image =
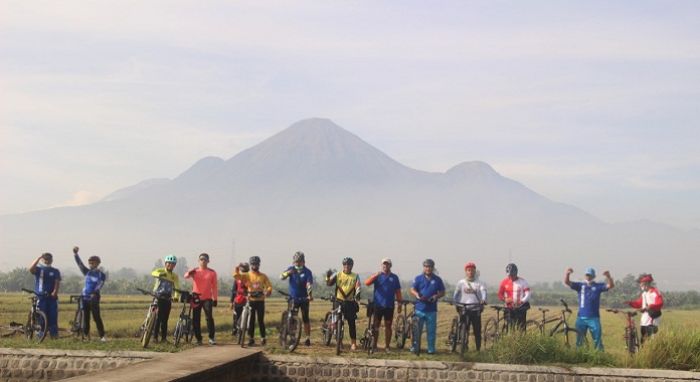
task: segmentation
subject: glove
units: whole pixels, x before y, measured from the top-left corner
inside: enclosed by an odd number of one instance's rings
[[[330,270],[330,269],[326,271],[326,278],[330,278],[333,273],[332,270]]]
[[[218,303],[218,300],[213,300],[212,306],[215,307],[217,307]]]

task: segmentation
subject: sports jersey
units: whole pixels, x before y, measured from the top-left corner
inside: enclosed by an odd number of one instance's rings
[[[244,273],[237,271],[234,275],[234,279],[243,281],[250,294],[250,301],[264,301],[266,294],[272,291],[272,286],[266,274],[250,270],[252,271]]]
[[[353,301],[356,297],[356,293],[359,292],[360,284],[360,279],[358,275],[351,272],[347,274],[341,271],[331,276],[330,279],[336,286],[336,298],[341,301]]]
[[[486,301],[487,296],[487,292],[485,284],[478,280],[470,281],[466,279],[462,279],[457,283],[453,297],[453,301],[465,304],[480,304]],[[479,310],[480,306],[470,306],[466,308],[472,310]]]
[[[374,285],[373,298],[373,302],[377,307],[386,308],[393,308],[397,297],[400,298],[401,294],[401,287],[398,276],[390,272],[388,273],[381,272],[372,276],[365,281],[366,286]]]
[[[510,277],[506,277],[500,284],[498,295],[499,300],[505,301],[511,298],[512,302],[505,303],[508,308],[512,308],[516,305],[519,306],[528,303],[531,295],[529,286],[526,280],[522,278],[518,278],[512,281]]]
[[[232,287],[232,299],[231,301],[238,305],[244,305],[247,301],[247,290],[245,284],[242,280],[234,280],[234,283]]]
[[[289,293],[295,302],[302,302],[308,300],[308,292],[313,284],[313,276],[311,271],[305,266],[299,271],[293,266],[289,266],[282,275],[283,278],[288,278],[289,282]]]
[[[640,309],[661,310],[663,307],[663,297],[657,288],[650,287],[647,291],[642,292],[641,296],[636,300],[627,303],[633,308]],[[640,326],[649,326],[651,325],[658,326],[660,322],[660,317],[652,318],[646,310],[640,317]]]
[[[158,268],[152,271],[152,276],[157,277],[153,288],[153,292],[157,295],[167,296],[171,296],[175,300],[179,300],[179,292],[175,291],[175,289],[180,289],[179,279],[177,274],[164,268]]]
[[[429,278],[424,275],[426,274],[419,274],[414,280],[411,287],[416,290],[421,297],[427,297],[429,298],[435,296],[440,292],[446,291],[442,279],[438,276],[434,274]],[[423,312],[437,312],[437,301],[426,301],[418,300],[415,306],[415,310]]]
[[[193,292],[199,294],[200,300],[218,300],[218,284],[216,272],[210,268],[200,269],[202,268],[196,268],[185,273],[185,279],[193,279]]]
[[[571,282],[570,288],[577,291],[579,303],[578,317],[585,318],[596,318],[600,317],[599,313],[600,299],[602,293],[608,291],[607,284],[603,283]]]
[[[54,292],[56,281],[61,281],[61,275],[59,270],[55,268],[42,264],[38,264],[36,270],[34,274],[35,278],[35,287],[34,289],[37,294],[44,295],[49,295]]]
[[[84,286],[81,294],[88,297],[84,297],[89,300],[92,294],[96,294],[96,298],[99,299],[100,291],[106,280],[106,276],[104,272],[97,268],[93,269],[90,269],[84,265],[80,258],[78,254],[75,254],[74,257],[77,264],[79,268],[85,277]]]

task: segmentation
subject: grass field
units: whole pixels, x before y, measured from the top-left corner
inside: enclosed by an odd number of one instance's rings
[[[29,343],[19,335],[0,338],[0,347],[26,348],[30,347],[47,348],[109,350],[143,350],[135,334],[143,319],[151,299],[143,296],[103,296],[101,307],[107,335],[108,343],[97,342],[96,333],[91,341],[79,341],[72,338],[67,330],[76,307],[67,303],[67,296],[63,297],[59,305],[59,325],[61,338],[57,340],[46,340],[41,344],[37,345]],[[624,320],[622,316],[602,311],[603,340],[607,359],[598,363],[622,366],[633,366],[638,365],[626,355],[623,339]],[[321,333],[320,328],[321,321],[330,304],[321,300],[315,300],[311,305],[312,335],[312,347],[301,346],[294,352],[301,355],[334,355],[334,348],[322,346],[320,342]],[[665,310],[663,314],[661,330],[677,333],[700,333],[700,322],[697,318],[699,311],[683,310]],[[11,321],[23,322],[26,318],[29,307],[29,302],[25,294],[0,294],[0,327],[6,328]],[[434,356],[420,356],[424,359],[438,359],[448,361],[459,361],[459,357],[448,352],[446,340],[451,320],[456,313],[450,305],[441,303],[439,307],[438,320],[438,354]],[[266,305],[266,319],[268,343],[266,352],[277,353],[282,351],[277,344],[277,327],[280,321],[281,313],[286,307],[286,302],[279,298],[270,298]],[[231,333],[231,313],[227,303],[222,302],[215,310],[215,318],[217,334],[216,338],[219,343],[234,342]],[[381,352],[372,355],[376,358],[415,359],[415,356],[405,350],[388,353]],[[474,352],[472,339],[466,361],[489,361],[487,354]],[[152,344],[148,350],[170,352],[179,350],[170,344]],[[173,304],[169,325],[170,332],[174,328],[181,304]],[[363,310],[360,310],[357,328],[359,337],[368,324]],[[539,318],[539,313],[535,306],[528,313],[528,319]],[[487,308],[482,319],[483,323],[493,314],[493,310]],[[554,316],[560,307],[551,307],[548,316]],[[363,352],[354,352],[351,357],[366,357]],[[383,344],[383,330],[380,331],[379,345]],[[569,322],[573,326],[576,311]],[[206,338],[206,325],[203,321],[203,330]],[[90,326],[95,334],[94,321]],[[190,345],[181,348],[187,349]]]

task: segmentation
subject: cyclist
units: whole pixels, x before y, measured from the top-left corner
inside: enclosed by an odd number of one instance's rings
[[[473,330],[475,341],[476,350],[480,352],[481,342],[481,314],[483,307],[487,302],[487,292],[486,285],[479,280],[477,276],[476,266],[474,262],[469,262],[465,264],[465,278],[461,280],[457,283],[453,297],[453,301],[465,304],[471,304],[465,308],[465,313],[469,320],[469,325]],[[457,308],[457,311],[460,315],[461,320],[461,309]],[[467,327],[467,334],[470,328]]]
[[[29,272],[35,276],[35,285],[34,290],[39,296],[39,309],[47,315],[47,325],[51,338],[58,339],[58,294],[60,285],[61,277],[60,271],[52,266],[53,260],[53,254],[46,252],[34,260],[29,268]]]
[[[177,262],[177,257],[171,254],[164,257],[164,267],[155,269],[152,271],[151,275],[156,278],[153,289],[153,291],[158,297],[158,313],[154,333],[154,341],[158,343],[158,334],[160,329],[161,341],[167,342],[167,331],[169,315],[171,310],[172,301],[178,301],[179,297],[179,293],[174,289],[180,289],[179,279],[177,274],[173,271]]]
[[[76,246],[73,248],[74,258],[80,270],[85,277],[84,287],[81,293],[83,297],[83,303],[82,307],[84,319],[84,331],[85,335],[89,335],[90,325],[90,315],[92,314],[101,342],[106,342],[104,327],[100,312],[100,291],[106,280],[106,275],[99,267],[101,260],[98,256],[92,256],[88,258],[88,262],[89,268],[84,265],[79,255],[79,247]]]
[[[500,284],[498,294],[499,300],[503,301],[508,309],[506,313],[510,315],[510,323],[524,331],[526,326],[526,319],[527,311],[530,307],[529,301],[531,294],[529,286],[525,279],[518,277],[518,268],[515,263],[511,263],[506,266],[506,272],[507,276]]]
[[[184,278],[193,280],[193,293],[198,294],[200,302],[193,309],[192,319],[194,332],[198,345],[202,345],[201,324],[201,313],[203,309],[205,311],[208,333],[208,341],[210,345],[215,345],[215,326],[213,314],[213,307],[216,307],[218,303],[218,285],[216,272],[208,266],[210,259],[208,253],[201,253],[198,258],[199,263],[199,267],[190,270],[185,273]]]
[[[294,303],[301,310],[304,327],[304,331],[306,338],[304,342],[305,346],[310,346],[310,330],[309,307],[309,302],[313,300],[312,290],[313,284],[313,276],[311,270],[305,266],[305,256],[303,252],[297,251],[293,256],[293,265],[287,268],[280,276],[281,280],[289,279],[289,294],[294,299]]]
[[[445,295],[445,288],[442,279],[435,274],[435,262],[431,259],[426,259],[423,263],[423,273],[417,276],[412,283],[411,294],[418,300],[415,306],[415,313],[419,320],[418,327],[418,333],[422,333],[423,324],[427,322],[427,340],[428,344],[427,349],[427,354],[434,354],[436,350],[435,348],[437,317],[437,300]],[[415,352],[417,336],[413,337],[414,342],[410,352]]]
[[[257,316],[258,325],[261,337],[261,344],[266,346],[266,330],[264,321],[265,307],[265,297],[270,296],[272,290],[272,286],[267,276],[259,271],[261,261],[258,256],[253,256],[249,258],[250,270],[248,273],[242,273],[240,267],[236,267],[234,275],[234,279],[243,281],[251,297],[249,297],[251,310],[250,325],[248,332],[249,337],[248,346],[255,345],[254,337],[255,321]]]
[[[647,337],[653,336],[658,330],[658,326],[660,322],[661,310],[664,304],[663,297],[658,289],[653,286],[654,279],[651,274],[642,274],[638,279],[639,284],[642,291],[641,295],[637,300],[627,302],[628,305],[636,309],[641,309],[642,313],[640,320],[641,341],[643,344]]]
[[[326,285],[331,286],[335,285],[336,294],[336,298],[342,307],[343,315],[348,323],[349,333],[351,340],[351,350],[357,350],[356,335],[356,320],[359,309],[359,305],[357,302],[360,298],[361,287],[359,275],[351,271],[354,265],[354,260],[348,256],[342,259],[343,271],[334,273],[330,269],[326,273]]]
[[[594,268],[590,267],[585,270],[585,280],[582,282],[570,282],[570,276],[573,272],[573,268],[568,268],[565,273],[564,284],[578,292],[579,308],[577,315],[576,325],[577,333],[577,347],[581,347],[584,343],[584,339],[588,330],[590,330],[596,349],[601,351],[603,350],[602,337],[602,330],[600,320],[599,307],[601,294],[615,287],[609,271],[602,272],[606,279],[606,283],[595,283],[596,272]]]
[[[245,284],[242,280],[234,280],[232,288],[232,292],[230,309],[235,311],[235,317],[240,318],[243,308],[247,301],[247,290]],[[242,273],[248,273],[250,268],[249,264],[244,262],[237,265]],[[234,327],[239,324],[235,319],[233,323]]]
[[[365,282],[366,286],[374,285],[373,299],[374,305],[374,309],[373,313],[374,317],[373,329],[374,333],[374,343],[371,345],[376,349],[380,324],[383,317],[385,324],[385,351],[389,352],[392,333],[392,329],[395,301],[402,301],[401,287],[398,276],[391,272],[392,262],[388,257],[381,260],[381,271],[376,273],[368,278]],[[401,313],[401,303],[398,306],[398,313]]]

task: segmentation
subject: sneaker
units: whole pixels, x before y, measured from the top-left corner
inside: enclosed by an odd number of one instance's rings
[[[107,340],[104,336],[102,336],[99,341],[104,343],[108,341]]]
[[[261,341],[261,345],[264,346],[266,345],[266,338],[262,338]]]
[[[391,353],[391,349],[389,347],[385,347],[384,352],[387,353]]]
[[[252,338],[248,340],[247,346],[251,346],[255,345],[255,343],[254,338],[253,340]]]
[[[201,340],[197,340],[196,343],[197,346],[202,346],[203,344]]]
[[[411,346],[409,350],[410,353],[415,353],[415,347]]]
[[[216,345],[216,341],[215,340],[210,338],[208,341],[209,345]]]
[[[311,342],[309,338],[307,338],[304,343],[305,346],[310,346],[311,344]]]
[[[357,350],[357,345],[353,343],[352,345],[351,343],[351,351],[353,351]]]
[[[427,354],[430,355],[434,355],[436,353],[434,349],[433,351],[427,351]]]

